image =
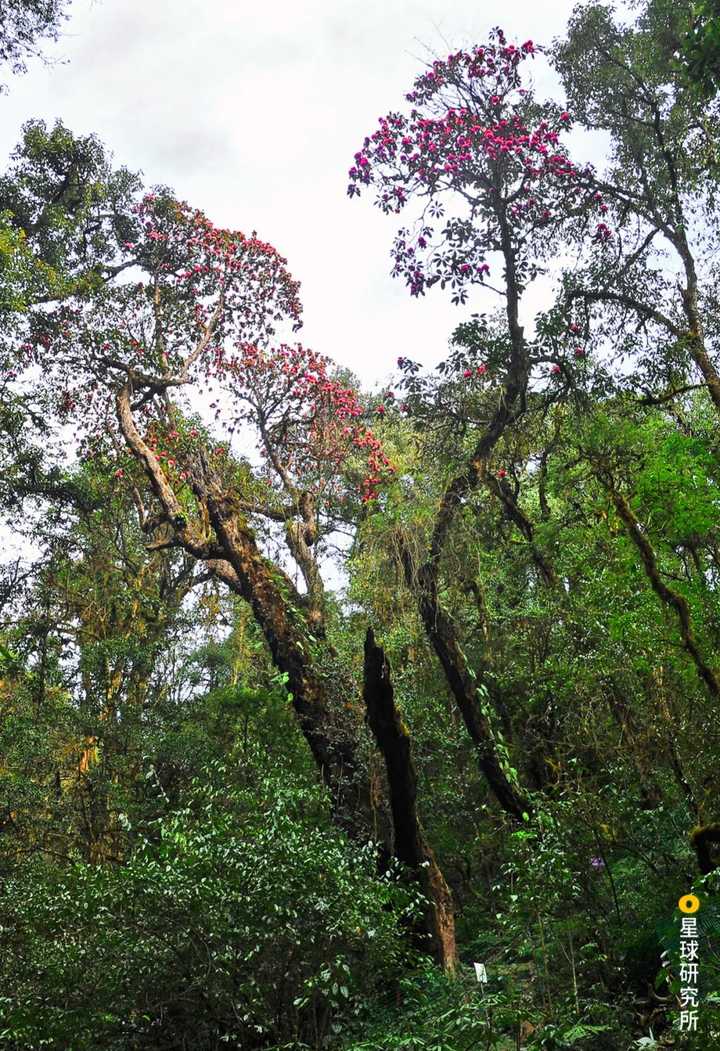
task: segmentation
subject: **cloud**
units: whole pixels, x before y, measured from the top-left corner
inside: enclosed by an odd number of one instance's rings
[[[355,150],[380,114],[399,105],[427,49],[441,51],[483,38],[498,16],[476,0],[455,0],[450,11],[442,0],[335,0],[279,0],[251,5],[233,0],[74,0],[71,20],[57,53],[69,62],[47,69],[37,64],[26,77],[12,82],[10,95],[0,100],[5,113],[0,145],[7,153],[18,138],[22,121],[32,117],[60,118],[76,132],[94,131],[113,150],[117,162],[143,172],[148,183],[166,183],[220,224],[257,232],[278,247],[303,285],[305,309],[304,341],[351,367],[369,383],[384,377],[400,352],[433,364],[444,354],[450,332],[468,312],[452,307],[437,291],[418,303],[389,277],[389,249],[394,229],[392,221],[375,212],[366,200],[350,202],[345,196],[346,173]],[[503,6],[504,29],[513,36],[548,40],[561,31],[573,5],[569,0],[530,5],[523,0],[508,0]],[[552,85],[550,75],[539,64],[536,77],[542,90]]]

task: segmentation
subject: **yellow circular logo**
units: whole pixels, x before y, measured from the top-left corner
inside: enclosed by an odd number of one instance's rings
[[[679,899],[678,906],[683,913],[690,914],[697,912],[700,907],[700,900],[696,895],[688,894],[683,896]]]

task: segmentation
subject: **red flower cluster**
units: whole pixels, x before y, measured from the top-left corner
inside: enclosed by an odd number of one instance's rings
[[[519,240],[551,223],[592,207],[607,211],[600,195],[592,190],[591,168],[577,168],[559,142],[570,121],[569,114],[547,107],[541,120],[520,84],[520,65],[538,49],[531,40],[519,47],[508,43],[501,30],[495,30],[488,44],[452,54],[415,80],[414,90],[405,97],[414,106],[408,115],[396,112],[380,119],[378,128],[366,139],[349,172],[349,196],[359,195],[364,187],[375,185],[376,201],[383,211],[397,213],[413,198],[431,199],[414,231],[400,230],[393,246],[394,275],[404,277],[413,295],[418,295],[437,281],[455,286],[483,282],[490,271],[485,256],[497,242],[498,207],[502,207]],[[431,221],[444,213],[437,198],[449,194],[470,209],[470,219],[451,218],[439,235]],[[604,223],[599,225],[594,239],[606,239]]]
[[[133,209],[133,236],[119,243],[119,265],[133,265],[141,271],[142,280],[110,286],[102,297],[79,298],[62,304],[53,312],[41,311],[30,317],[28,335],[20,349],[26,364],[39,364],[56,391],[61,391],[57,409],[66,416],[75,415],[84,430],[104,428],[108,404],[118,382],[124,382],[130,369],[159,381],[181,376],[183,382],[211,383],[221,376],[225,347],[229,340],[267,341],[282,320],[298,328],[301,311],[298,282],[290,276],[285,261],[273,247],[254,236],[217,228],[201,212],[161,194],[147,194]]]
[[[381,484],[393,470],[380,441],[362,421],[365,412],[354,390],[332,375],[332,363],[322,355],[300,345],[261,348],[254,344],[238,344],[235,353],[225,360],[222,367],[224,380],[237,403],[245,407],[235,419],[253,423],[260,432],[260,448],[270,472],[284,481],[290,480],[308,490],[338,496],[343,485],[339,470],[353,452],[360,451],[365,459],[366,469],[361,485],[362,498],[367,501],[376,497]]]

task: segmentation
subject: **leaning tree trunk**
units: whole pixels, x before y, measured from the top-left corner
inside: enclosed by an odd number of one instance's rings
[[[334,817],[339,825],[349,832],[355,829],[362,804],[361,784],[364,780],[357,756],[355,736],[341,704],[332,704],[333,682],[316,672],[310,651],[313,644],[310,631],[305,630],[301,621],[302,614],[291,611],[270,566],[259,550],[252,532],[232,506],[233,501],[207,491],[206,500],[211,524],[234,574],[221,574],[235,591],[247,600],[262,631],[277,667],[287,675],[296,716],[316,763],[332,796]]]
[[[471,674],[461,648],[453,621],[442,608],[438,598],[434,577],[424,566],[415,574],[410,564],[406,563],[405,570],[408,581],[414,587],[423,626],[443,669],[446,681],[460,711],[466,727],[475,747],[478,764],[491,789],[504,811],[517,820],[524,820],[531,812],[531,805],[507,774],[500,752],[498,740],[489,717],[482,708],[477,683]]]
[[[627,501],[615,487],[611,479],[600,472],[599,476],[606,486],[612,501],[629,537],[639,552],[644,569],[651,586],[663,604],[674,612],[684,648],[694,663],[697,673],[713,700],[720,701],[720,679],[715,671],[703,657],[696,641],[691,623],[690,608],[685,597],[668,586],[664,581],[655,552],[646,534]]]
[[[132,411],[130,383],[119,390],[116,403],[119,425],[128,447],[145,472],[163,514],[140,522],[146,532],[161,525],[168,533],[163,546],[179,546],[204,564],[215,577],[248,602],[269,648],[276,667],[287,675],[294,711],[319,772],[331,795],[334,821],[352,836],[367,837],[363,817],[367,797],[366,778],[357,753],[357,735],[339,696],[339,680],[329,671],[322,674],[313,653],[318,644],[299,610],[300,600],[290,580],[264,557],[237,501],[217,484],[206,464],[199,460],[192,472],[190,483],[205,521],[192,522],[179,502],[156,455],[137,429]]]
[[[532,809],[503,760],[502,746],[493,728],[490,716],[483,708],[478,685],[464,657],[453,618],[442,608],[438,592],[438,578],[442,555],[456,518],[466,499],[487,477],[489,459],[504,433],[524,412],[529,371],[528,353],[519,319],[520,286],[518,281],[515,251],[511,243],[507,216],[500,217],[507,282],[507,307],[508,329],[512,346],[507,376],[495,410],[461,471],[453,477],[445,489],[434,521],[431,538],[424,563],[417,568],[406,545],[400,545],[406,584],[416,600],[420,617],[427,636],[441,664],[449,689],[456,702],[473,743],[480,768],[503,810],[517,820],[526,820]],[[552,567],[543,561],[542,568],[546,580],[553,581]],[[520,514],[517,505],[513,503],[516,519]]]
[[[424,834],[416,809],[417,781],[409,734],[395,706],[389,667],[383,649],[376,644],[372,630],[368,629],[365,642],[364,675],[364,696],[369,724],[386,764],[394,831],[394,856],[414,874],[428,901],[420,940],[424,949],[429,939],[434,956],[447,972],[453,972],[456,965],[456,949],[454,915],[451,893]]]

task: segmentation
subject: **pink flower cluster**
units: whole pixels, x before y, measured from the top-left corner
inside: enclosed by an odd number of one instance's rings
[[[287,262],[272,245],[259,239],[253,234],[249,237],[240,232],[215,227],[203,213],[182,202],[147,194],[134,210],[138,220],[138,235],[135,242],[125,242],[123,246],[149,270],[162,273],[198,300],[222,290],[230,307],[258,318],[260,310],[275,319],[285,315],[298,323],[300,316],[299,283],[291,278],[286,268]]]
[[[586,347],[581,344],[573,344],[572,349],[573,357],[578,364],[582,363],[587,358],[588,352]],[[565,338],[569,342],[578,337],[582,332],[582,326],[577,322],[569,322]],[[552,366],[550,370],[550,376],[556,380],[563,375],[563,367],[557,360]],[[565,373],[567,379],[573,374],[567,370],[571,364],[566,354],[563,354],[563,363],[565,366]]]
[[[24,365],[40,365],[56,393],[57,412],[77,423],[77,437],[104,432],[115,391],[133,369],[143,378],[137,386],[175,377],[184,383],[196,383],[203,394],[224,377],[225,348],[238,341],[268,341],[280,321],[299,327],[301,311],[299,285],[288,272],[286,261],[272,246],[255,236],[218,228],[201,212],[160,193],[146,195],[133,208],[131,229],[123,232],[118,247],[120,261],[138,268],[142,279],[108,286],[102,296],[75,297],[50,310],[31,314],[20,351]],[[139,414],[147,420],[155,411],[155,406],[146,400]]]
[[[365,187],[375,186],[377,204],[385,213],[398,213],[413,199],[427,202],[415,231],[400,230],[393,246],[395,276],[403,276],[414,296],[436,282],[456,288],[468,283],[482,283],[490,272],[485,257],[499,241],[498,228],[504,221],[510,226],[516,245],[550,224],[596,207],[603,215],[608,209],[592,184],[592,169],[575,166],[559,139],[570,123],[570,114],[533,105],[521,84],[520,65],[538,50],[531,40],[520,46],[509,44],[501,30],[495,30],[488,44],[452,54],[421,75],[406,98],[413,106],[408,114],[394,112],[379,120],[377,129],[365,139],[350,168],[348,194],[357,197]],[[467,219],[452,217],[440,232],[431,221],[444,215],[443,197],[449,197],[470,213]],[[606,241],[612,234],[603,222],[596,229],[595,240]]]
[[[260,425],[262,454],[274,467],[293,477],[306,488],[338,489],[338,472],[353,451],[361,451],[366,465],[361,485],[361,495],[364,502],[375,498],[383,481],[392,473],[393,467],[376,435],[362,422],[365,412],[354,390],[331,375],[332,363],[325,357],[300,345],[261,348],[254,344],[239,344],[235,352],[223,362],[224,376],[235,398],[247,406],[240,418]]]

